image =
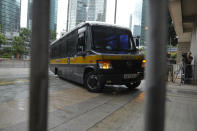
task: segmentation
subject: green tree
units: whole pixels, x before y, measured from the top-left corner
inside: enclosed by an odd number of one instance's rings
[[[25,28],[21,28],[19,34],[19,36],[23,38],[24,41],[29,41],[30,40],[31,32],[29,29]]]
[[[0,34],[0,48],[2,44],[3,45],[4,43],[4,46],[7,42],[7,38],[1,33]]]
[[[0,49],[1,47],[0,52],[0,57],[6,57],[4,58],[11,57],[11,49],[12,48],[8,47],[1,48],[2,45],[6,45],[7,43],[7,38],[3,35],[5,34],[1,33],[1,24],[0,27]]]
[[[12,50],[11,47],[5,47],[1,50],[0,51],[0,55],[1,53],[0,57],[7,58],[11,58],[12,54]]]
[[[55,30],[50,30],[50,40],[56,40],[56,38],[57,34]]]
[[[14,37],[13,40],[13,52],[16,56],[16,57],[18,60],[21,56],[22,55],[28,52],[26,52],[26,51],[24,38],[20,36],[16,36],[18,37]]]
[[[1,33],[1,24],[0,27],[0,48],[1,46],[2,45],[7,43],[7,39],[4,35],[4,34]]]

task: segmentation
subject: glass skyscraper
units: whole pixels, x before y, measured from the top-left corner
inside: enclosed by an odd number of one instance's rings
[[[50,0],[51,4],[50,2],[50,30],[52,30],[56,31],[57,25],[57,14],[58,0]],[[32,24],[32,1],[34,0],[28,0],[28,8],[27,23],[27,28],[31,30]]]
[[[103,22],[105,21],[106,13],[106,0],[88,0],[88,4],[87,15],[87,17],[88,15],[87,20],[92,21],[103,21]]]
[[[68,29],[66,30],[71,30],[73,28],[78,24],[82,22],[87,20],[88,21],[105,21],[106,13],[106,0],[69,0],[68,15]]]
[[[90,20],[95,20],[95,13],[96,15],[95,11],[96,13],[96,8],[95,10],[96,6],[95,8],[96,0],[88,0],[87,14],[87,18],[85,19]]]
[[[32,24],[32,0],[28,0],[28,6],[27,19],[27,28],[31,30]]]
[[[20,29],[20,14],[21,4],[21,0],[0,0],[0,22],[1,32],[5,33],[8,32],[18,32]]]
[[[57,12],[58,4],[58,0],[50,0],[51,4],[50,2],[50,30],[52,30],[56,31],[57,25]]]
[[[77,6],[76,21],[76,25],[86,20],[87,16],[87,12],[86,14],[87,10],[86,12],[87,8],[87,2],[83,0],[77,0]]]
[[[146,15],[148,6],[147,0],[143,0],[142,8],[142,12],[141,25],[141,32],[140,45],[144,46],[145,44],[146,46],[146,40],[145,42],[146,39],[148,27],[147,24],[147,18],[146,20],[147,13]]]
[[[133,35],[134,37],[139,36],[140,36],[141,28],[141,26],[139,25],[134,25],[133,30]]]
[[[75,27],[75,26],[77,22],[76,23],[77,11],[77,5],[78,7],[77,2],[79,0],[68,0],[68,4],[69,2],[68,7],[68,12],[66,13],[68,13],[67,17],[68,15],[67,20],[68,18],[67,23],[67,31],[68,31],[74,27]]]

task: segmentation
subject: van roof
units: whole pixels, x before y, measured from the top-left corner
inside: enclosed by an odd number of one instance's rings
[[[91,21],[84,21],[86,22],[82,22],[75,27],[69,31],[64,35],[50,44],[50,45],[54,45],[52,44],[61,39],[68,34],[76,29],[81,27],[85,25],[96,26],[96,25],[101,26],[111,27],[114,28],[112,27],[116,28],[125,29],[130,31],[131,30],[127,27],[114,24],[110,24],[105,22]]]
[[[105,22],[91,21],[87,21],[82,23],[93,25],[98,25],[105,26],[114,27],[128,29],[129,31],[129,28],[127,27],[114,24],[110,24]]]

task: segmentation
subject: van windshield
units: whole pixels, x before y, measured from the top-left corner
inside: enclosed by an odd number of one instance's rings
[[[135,50],[135,46],[133,42],[131,32],[128,30],[115,27],[98,26],[94,26],[92,27],[93,41],[93,46],[96,51],[102,52],[106,52],[127,53],[133,50]]]

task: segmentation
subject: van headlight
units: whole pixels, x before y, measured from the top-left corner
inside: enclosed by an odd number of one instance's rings
[[[143,58],[141,67],[144,68],[145,68],[146,64],[146,60],[144,59]]]
[[[98,65],[100,69],[112,69],[112,66],[110,61],[98,61]]]

